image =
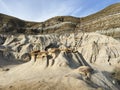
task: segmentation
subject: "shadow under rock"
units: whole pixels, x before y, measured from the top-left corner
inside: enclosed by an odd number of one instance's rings
[[[21,61],[20,61],[13,59],[15,60],[7,59],[6,59],[0,56],[0,66],[3,67],[11,67],[21,64],[25,63]]]

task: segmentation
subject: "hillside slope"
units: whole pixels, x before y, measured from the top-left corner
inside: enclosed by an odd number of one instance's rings
[[[98,31],[103,34],[115,37],[115,38],[119,38],[120,36],[120,3],[116,3],[94,14],[87,16],[88,17],[78,18],[70,16],[60,16],[54,17],[43,22],[29,22],[25,21],[12,17],[6,15],[0,14],[0,33],[9,34],[42,34],[56,33],[73,32],[81,31],[84,32],[94,32]],[[115,30],[110,30],[113,29]],[[102,32],[103,31],[105,32]]]

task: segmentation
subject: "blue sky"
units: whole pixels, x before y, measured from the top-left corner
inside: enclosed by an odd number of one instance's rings
[[[104,8],[109,5],[119,2],[120,2],[120,0],[0,0],[0,13],[2,13],[13,16],[17,17],[24,20],[32,21],[36,21],[38,22],[43,21],[49,18],[56,16],[61,16],[68,15],[78,17],[83,17],[89,15],[98,11]]]

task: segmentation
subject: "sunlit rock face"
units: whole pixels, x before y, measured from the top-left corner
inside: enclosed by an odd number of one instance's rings
[[[12,35],[6,38],[0,48],[1,52],[1,54],[4,58],[8,59],[12,58],[13,59],[25,61],[29,61],[31,58],[30,54],[32,51],[36,51],[38,50],[43,51],[50,50],[50,48],[61,48],[61,50],[70,50],[65,48],[70,48],[73,52],[77,51],[81,53],[87,62],[92,63],[97,63],[95,64],[104,63],[100,65],[104,65],[103,64],[110,66],[112,65],[113,66],[118,63],[119,63],[120,53],[120,45],[119,41],[116,40],[111,37],[106,36],[95,33],[78,33],[76,34],[72,33],[70,34],[66,34],[58,35],[60,34],[42,35],[18,35],[16,36]]]

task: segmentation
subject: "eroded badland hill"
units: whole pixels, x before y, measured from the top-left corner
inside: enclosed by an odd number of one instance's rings
[[[0,14],[0,90],[119,90],[120,86],[120,3],[116,3],[94,14],[82,18],[78,18],[70,16],[59,16],[51,18],[43,22],[30,22],[19,19],[8,15]]]

